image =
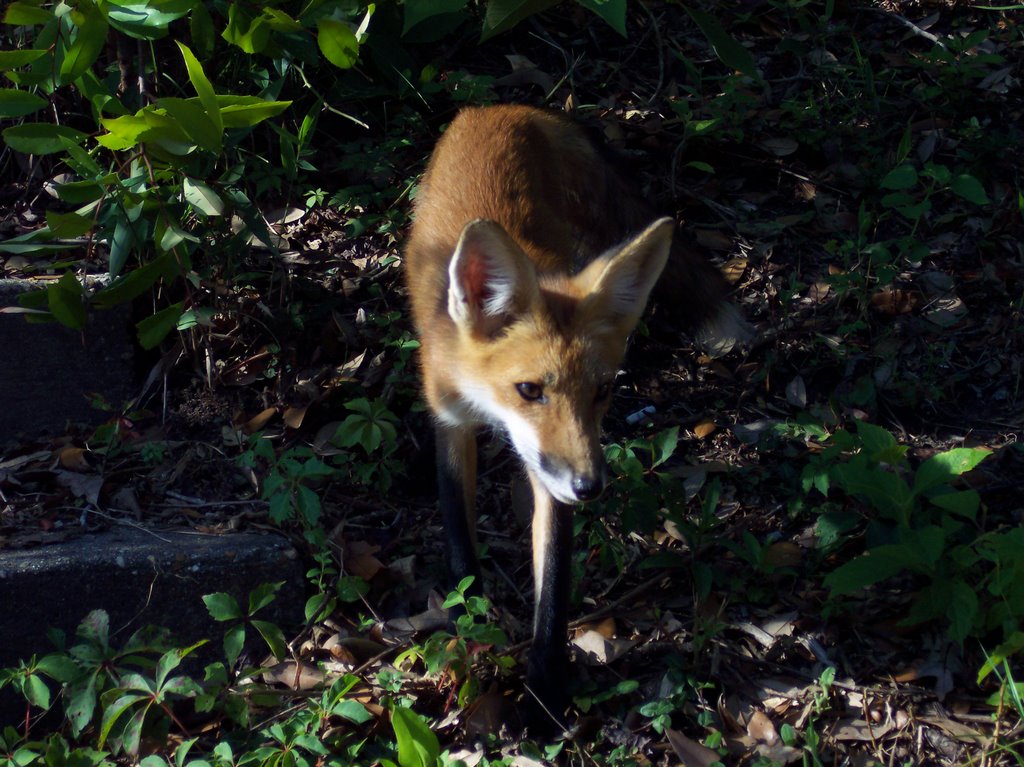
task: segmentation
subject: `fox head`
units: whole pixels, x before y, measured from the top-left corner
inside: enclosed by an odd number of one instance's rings
[[[673,229],[671,218],[657,221],[628,242],[598,257],[577,275],[538,273],[532,261],[498,223],[475,219],[464,228],[450,262],[447,310],[457,329],[457,350],[451,360],[453,376],[463,407],[470,415],[504,429],[530,472],[558,502],[572,503],[594,499],[601,493],[606,479],[599,424],[609,405],[614,380],[625,351],[627,341],[668,258]]]

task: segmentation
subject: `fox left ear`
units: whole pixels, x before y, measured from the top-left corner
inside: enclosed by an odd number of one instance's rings
[[[669,255],[674,228],[674,220],[667,217],[656,221],[629,242],[591,265],[583,274],[593,269],[600,270],[593,283],[588,298],[619,323],[627,325],[626,332],[630,331],[643,312],[651,292],[665,266]]]
[[[539,290],[533,265],[526,255],[499,224],[490,220],[478,219],[467,224],[461,234],[449,266],[448,312],[456,324],[470,331],[490,336],[506,325],[513,316],[526,309]]]

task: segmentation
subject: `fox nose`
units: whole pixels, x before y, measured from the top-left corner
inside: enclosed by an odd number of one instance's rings
[[[572,487],[576,496],[579,501],[589,501],[598,497],[601,493],[603,489],[603,479],[598,475],[576,475],[572,480]]]

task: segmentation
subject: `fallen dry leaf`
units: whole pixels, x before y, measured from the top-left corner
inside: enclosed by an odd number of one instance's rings
[[[92,467],[90,462],[91,454],[87,449],[73,446],[66,446],[60,450],[58,456],[59,462],[62,467],[71,471],[82,472],[91,471]]]
[[[283,415],[283,421],[289,428],[296,429],[300,428],[308,408],[308,405],[300,407],[290,407],[286,409]]]
[[[264,428],[264,427],[277,412],[276,408],[272,407],[268,407],[255,416],[246,421],[242,427],[246,434],[251,434]]]
[[[626,653],[637,644],[637,640],[617,639],[610,639],[606,638],[596,631],[591,630],[584,632],[581,636],[574,638],[571,642],[582,654],[586,662],[590,665],[605,665],[614,661]]]
[[[62,470],[58,470],[54,475],[59,484],[71,491],[75,496],[83,499],[93,506],[98,505],[99,496],[103,483],[103,478],[97,475],[83,475],[78,473]]]
[[[772,745],[778,741],[779,737],[775,727],[771,720],[763,711],[755,709],[752,713],[747,723],[746,731],[749,736],[760,742],[768,745]]]
[[[707,767],[721,760],[720,754],[695,741],[683,734],[671,728],[666,728],[665,733],[670,745],[684,767]]]
[[[311,690],[323,684],[325,679],[324,673],[315,666],[303,663],[297,664],[293,659],[272,665],[264,672],[263,677],[267,683],[280,684],[294,690]]]
[[[700,439],[705,439],[717,430],[717,425],[713,420],[705,419],[697,423],[693,428],[694,434]]]
[[[385,567],[374,555],[381,547],[362,541],[346,541],[344,545],[342,565],[347,573],[369,581]]]

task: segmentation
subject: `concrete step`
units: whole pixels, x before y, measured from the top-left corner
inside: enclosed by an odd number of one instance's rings
[[[211,592],[227,591],[245,607],[249,591],[264,582],[285,582],[275,601],[258,615],[280,625],[286,632],[301,625],[304,599],[304,568],[291,544],[279,536],[250,534],[211,535],[185,531],[162,531],[120,527],[44,547],[0,552],[0,667],[12,666],[34,654],[40,657],[55,650],[46,633],[50,627],[62,629],[72,644],[77,626],[92,609],[108,611],[113,645],[123,644],[134,631],[147,624],[170,628],[182,647],[203,638],[212,640],[208,660],[222,659],[221,644],[224,627],[211,619],[200,597]],[[23,719],[25,708],[4,691],[0,695],[0,727]]]

